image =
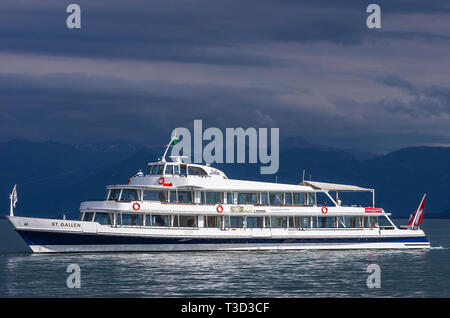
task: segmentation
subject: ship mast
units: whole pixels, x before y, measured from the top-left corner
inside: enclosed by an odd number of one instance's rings
[[[166,147],[165,151],[161,160],[162,162],[166,162],[166,159],[165,158],[169,149],[172,144],[173,146],[173,142],[176,140],[178,140],[178,135],[177,137],[176,130],[175,132],[169,143],[169,144],[166,145]]]

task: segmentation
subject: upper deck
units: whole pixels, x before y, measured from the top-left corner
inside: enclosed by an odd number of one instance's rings
[[[338,214],[355,213],[366,214],[365,207],[348,206],[344,207],[338,196],[338,191],[373,191],[373,190],[354,186],[323,183],[305,182],[298,184],[289,184],[229,179],[224,172],[212,167],[208,164],[204,165],[183,162],[181,156],[171,156],[172,161],[166,162],[167,148],[162,159],[157,162],[148,163],[145,173],[140,171],[129,179],[127,184],[107,185],[108,194],[105,201],[99,201],[83,202],[80,208],[80,212],[96,210],[107,211],[123,211],[134,210],[134,202],[139,202],[140,211],[152,211],[159,210],[169,212],[216,213],[216,205],[223,205],[224,212],[232,213],[236,212],[263,213],[279,212],[288,213],[326,213],[330,207],[329,215]],[[318,202],[319,193],[327,202],[322,201]],[[336,191],[335,199],[327,192]],[[385,213],[380,208],[376,212]]]
[[[164,189],[180,189],[222,191],[283,191],[306,192],[316,192],[322,190],[314,190],[311,186],[286,184],[230,179],[221,171],[206,165],[171,163],[163,163],[153,163],[149,164],[145,174],[138,174],[130,178],[127,186],[133,188]],[[107,188],[113,188],[122,187],[125,185],[112,185]]]

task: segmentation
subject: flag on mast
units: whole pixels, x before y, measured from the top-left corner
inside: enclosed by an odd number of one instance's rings
[[[10,216],[14,216],[14,209],[18,200],[17,191],[17,185],[15,185],[12,192],[9,197],[10,197]]]
[[[18,200],[16,185],[15,185],[12,192],[11,196],[12,204],[15,209],[16,205],[16,204]]]
[[[420,204],[416,211],[411,217],[409,221],[408,226],[410,226],[414,227],[419,225],[422,221],[424,212],[425,204],[425,199],[426,195],[425,193]]]

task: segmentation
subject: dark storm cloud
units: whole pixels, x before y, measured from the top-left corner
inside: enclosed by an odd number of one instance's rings
[[[432,87],[427,87],[424,91],[425,96],[432,98],[437,100],[441,107],[442,111],[450,114],[450,87],[436,86],[430,86]]]
[[[65,27],[65,7],[69,4],[61,1],[45,1],[41,2],[8,0],[2,2],[0,14],[0,51],[112,58],[121,58],[166,61],[179,61],[195,63],[254,65],[282,63],[282,59],[263,58],[256,53],[240,50],[238,46],[261,43],[269,43],[326,41],[348,45],[359,43],[371,35],[365,26],[366,13],[365,9],[370,1],[282,1],[256,0],[238,1],[234,0],[220,1],[136,1],[130,2],[114,0],[105,2],[81,1],[76,2],[82,7],[82,30],[70,30]],[[383,14],[389,15],[408,12],[432,13],[441,12],[447,5],[439,1],[427,1],[426,5],[421,1],[383,1],[379,3],[383,8]],[[236,51],[224,51],[219,48],[236,48]]]
[[[380,83],[382,83],[389,86],[396,87],[403,89],[411,93],[416,94],[417,91],[413,84],[407,80],[399,77],[395,75],[388,75],[388,76],[378,79]]]
[[[411,116],[417,117],[420,116],[438,116],[444,113],[450,114],[450,87],[438,86],[433,85],[428,87],[420,88],[417,87],[409,81],[393,75],[378,79],[380,82],[386,85],[399,88],[404,90],[410,94],[410,98],[407,101],[403,100],[383,100],[382,102],[387,109],[393,112],[401,113],[402,112]]]
[[[55,139],[67,142],[73,141],[86,142],[119,139],[151,145],[163,143],[174,127],[185,127],[191,130],[194,119],[202,119],[205,127],[218,127],[222,129],[229,127],[280,127],[281,138],[297,134],[299,126],[306,132],[305,137],[313,136],[313,141],[326,140],[328,144],[357,146],[361,149],[372,150],[394,145],[419,130],[406,123],[398,125],[406,113],[414,123],[422,123],[424,114],[419,113],[415,105],[396,100],[383,100],[364,106],[348,97],[337,97],[331,100],[337,111],[324,112],[312,105],[305,104],[293,109],[278,98],[280,94],[289,93],[289,89],[267,90],[255,87],[240,88],[214,85],[190,85],[153,81],[137,82],[108,77],[87,76],[82,74],[48,74],[43,76],[17,75],[0,75],[0,92],[3,111],[0,116],[0,124],[8,134],[20,138],[35,140]],[[425,124],[417,139],[429,141],[436,138],[437,132]],[[429,94],[437,99],[447,96],[445,90],[430,88]],[[373,110],[368,113],[358,111],[362,106]],[[392,134],[399,129],[400,133]],[[445,140],[441,135],[439,140]]]
[[[143,143],[154,142],[155,138],[166,138],[175,126],[187,127],[192,126],[194,119],[204,118],[206,123],[220,127],[239,126],[243,121],[249,124],[260,124],[265,120],[258,113],[270,112],[276,103],[273,97],[274,93],[255,88],[240,89],[228,87],[179,85],[161,82],[132,82],[111,78],[90,77],[79,74],[52,74],[43,76],[0,75],[0,85],[1,103],[4,110],[0,116],[0,125],[9,128],[9,132],[26,139],[51,139],[55,136],[64,141],[77,140],[85,141],[108,138],[108,134],[114,139],[125,139],[138,141]],[[240,110],[252,108],[247,113]],[[263,124],[270,125],[270,120]]]
[[[370,30],[365,26],[367,1],[307,0],[301,1],[237,0],[159,1],[76,1],[82,7],[82,30],[68,30],[65,25],[67,1],[19,1],[7,0],[0,3],[0,131],[2,140],[13,138],[75,142],[125,139],[145,143],[165,142],[170,131],[176,126],[191,127],[194,119],[203,119],[205,127],[279,127],[282,136],[302,136],[313,142],[371,151],[383,151],[418,142],[449,143],[448,118],[450,112],[449,89],[446,85],[449,43],[448,21],[449,5],[442,1],[376,1],[382,8],[382,30]]]

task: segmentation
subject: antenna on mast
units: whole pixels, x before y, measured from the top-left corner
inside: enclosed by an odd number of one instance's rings
[[[169,144],[166,145],[166,149],[161,160],[162,162],[166,162],[166,160],[165,158],[170,147],[170,146],[175,145],[178,143],[178,137],[175,130],[174,134],[169,143]]]

